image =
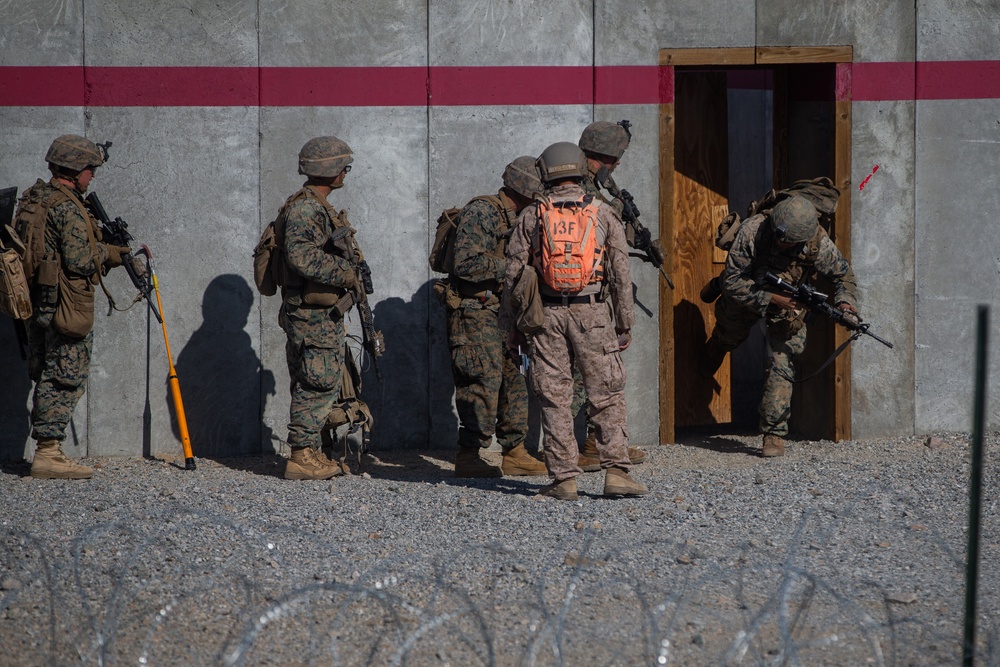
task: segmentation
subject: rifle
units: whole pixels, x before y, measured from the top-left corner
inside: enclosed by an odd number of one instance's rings
[[[338,227],[329,239],[338,253],[350,262],[354,270],[359,285],[358,289],[349,291],[335,306],[342,315],[354,304],[357,308],[362,330],[362,345],[371,357],[377,381],[381,383],[382,377],[377,360],[385,351],[385,344],[383,334],[375,328],[373,314],[368,301],[368,295],[374,292],[370,268],[363,256],[354,236],[355,230],[349,226]]]
[[[800,303],[809,310],[811,314],[819,313],[850,330],[854,332],[849,340],[857,340],[862,335],[868,335],[889,348],[894,348],[893,344],[871,332],[869,323],[861,322],[860,317],[850,317],[843,311],[833,306],[828,303],[828,295],[821,293],[808,284],[802,284],[797,287],[769,272],[764,275],[764,281],[769,285]]]
[[[135,239],[128,231],[128,225],[120,216],[112,220],[105,210],[96,193],[91,193],[85,197],[85,202],[97,218],[102,223],[102,236],[105,243],[125,247],[130,247],[130,242]],[[135,266],[143,267],[131,251],[122,255],[123,265],[134,286],[139,290],[141,298],[145,298],[158,322],[162,324],[163,320],[157,307],[151,297],[154,287],[146,271],[140,272]]]
[[[622,220],[627,225],[632,225],[635,231],[633,247],[641,252],[645,253],[644,261],[648,262],[658,269],[671,289],[674,289],[674,283],[663,268],[663,253],[658,243],[653,243],[650,230],[644,227],[639,221],[640,212],[635,203],[633,197],[629,191],[618,188],[606,167],[602,166],[598,171],[594,179],[598,187],[607,189],[610,194],[622,203]]]

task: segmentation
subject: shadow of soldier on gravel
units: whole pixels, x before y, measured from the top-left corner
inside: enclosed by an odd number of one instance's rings
[[[759,438],[759,433],[756,428],[750,426],[726,424],[716,424],[707,426],[685,427],[676,432],[676,444],[704,449],[724,454],[740,454],[760,457],[760,447],[748,445],[737,436]]]
[[[270,430],[261,419],[267,397],[275,394],[275,379],[272,372],[264,369],[245,329],[254,300],[254,294],[244,277],[227,273],[213,279],[205,290],[202,306],[203,321],[179,354],[175,364],[183,396],[184,406],[193,452],[198,457],[215,459],[227,466],[260,474],[282,474],[284,469],[276,460],[271,467],[259,457],[261,442],[270,439]],[[165,399],[169,407],[174,434],[180,443],[180,435],[171,394],[167,386]]]
[[[32,388],[32,383],[28,375],[27,361],[21,358],[18,338],[15,332],[15,322],[8,316],[0,314],[0,375],[3,379],[0,404],[0,423],[3,427],[0,431],[0,469],[8,473],[26,475],[30,467],[24,461],[25,445],[30,433],[30,411],[28,407]]]

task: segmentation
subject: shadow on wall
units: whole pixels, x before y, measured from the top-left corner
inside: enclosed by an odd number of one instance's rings
[[[376,329],[383,333],[386,343],[386,351],[378,361],[383,377],[381,384],[377,382],[370,360],[366,357],[363,362],[363,387],[361,396],[373,413],[373,450],[422,449],[456,442],[458,425],[451,406],[454,390],[446,341],[443,337],[444,325],[444,311],[433,298],[431,290],[434,281],[427,281],[408,301],[393,296],[378,303],[373,310]],[[349,325],[349,335],[360,337],[361,330],[354,317]]]
[[[254,295],[247,281],[238,275],[229,274],[215,277],[204,293],[202,308],[203,323],[194,333],[177,358],[175,365],[181,388],[188,428],[194,454],[199,457],[223,457],[260,453],[261,443],[270,441],[270,432],[261,433],[262,428],[269,431],[262,418],[266,397],[275,394],[275,380],[272,372],[264,369],[245,329],[254,299]],[[171,414],[171,426],[179,443],[180,435],[170,391],[167,385],[165,398]]]
[[[28,375],[27,362],[21,358],[13,320],[5,315],[0,315],[0,376],[3,380],[0,390],[0,425],[0,460],[21,460],[24,456],[25,446],[30,430],[30,412],[27,406],[32,391],[32,383]]]

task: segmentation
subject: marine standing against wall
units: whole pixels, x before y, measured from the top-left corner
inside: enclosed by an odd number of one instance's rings
[[[15,218],[15,229],[28,248],[28,263],[37,266],[30,276],[33,313],[26,326],[29,351],[29,375],[35,383],[31,416],[33,437],[37,442],[30,475],[41,478],[83,479],[92,477],[93,470],[68,458],[60,448],[75,407],[85,391],[93,345],[94,301],[95,287],[109,268],[121,265],[130,248],[103,244],[97,222],[85,206],[82,198],[106,154],[98,145],[79,135],[63,135],[54,140],[45,156],[52,178],[47,183],[39,180],[22,195]],[[41,257],[33,257],[32,235],[44,233],[44,249]]]
[[[806,343],[805,307],[787,296],[764,289],[764,275],[772,273],[794,286],[809,282],[815,274],[822,274],[834,284],[834,305],[856,319],[856,281],[850,265],[818,222],[819,216],[813,204],[804,197],[794,196],[776,203],[768,217],[750,218],[740,226],[728,255],[721,279],[722,294],[715,305],[716,323],[699,362],[700,375],[712,378],[728,353],[746,340],[753,326],[764,317],[772,359],[765,383],[759,413],[763,442],[762,455],[766,457],[783,456],[785,445],[783,438],[788,432],[795,365],[793,358],[804,351]]]
[[[328,201],[329,194],[342,187],[353,162],[352,151],[346,143],[333,135],[310,139],[300,151],[298,172],[308,178],[303,187],[286,201],[279,214],[275,230],[281,259],[282,306],[279,315],[279,324],[286,334],[286,358],[290,379],[291,398],[287,440],[291,450],[285,473],[287,479],[328,479],[345,473],[340,465],[329,460],[322,452],[322,431],[334,405],[339,397],[346,330],[342,311],[337,306],[347,294],[361,289],[353,258],[338,250],[344,243],[334,243],[334,236],[342,237],[353,246],[353,232],[343,212],[337,212]]]
[[[622,209],[622,202],[617,199],[605,197],[602,186],[598,181],[598,173],[603,169],[608,180],[619,164],[630,142],[631,136],[627,128],[627,120],[616,124],[609,121],[597,121],[588,125],[581,134],[578,145],[586,156],[588,168],[587,175],[581,182],[584,192],[610,205],[620,214]],[[600,471],[600,462],[596,447],[595,427],[588,414],[587,423],[587,437],[581,448],[580,465],[585,472]],[[574,394],[572,410],[574,417],[586,406],[587,397],[579,371],[574,370]],[[635,239],[648,233],[637,219],[624,224],[626,242],[629,247],[635,247]],[[635,465],[645,462],[646,452],[637,447],[628,447],[629,460]],[[650,245],[659,255],[662,264],[662,251],[658,241],[653,240]]]
[[[625,370],[619,353],[628,346],[635,317],[629,261],[622,223],[613,208],[586,195],[580,183],[587,175],[587,160],[577,145],[563,141],[548,147],[536,161],[545,189],[544,198],[524,210],[511,237],[505,273],[505,289],[513,290],[526,270],[536,270],[544,317],[542,328],[531,336],[531,382],[541,405],[546,465],[554,481],[539,493],[563,500],[577,499],[577,478],[582,472],[571,412],[573,364],[579,368],[589,399],[601,466],[605,471],[604,496],[643,495],[648,489],[629,475]],[[524,340],[515,329],[507,339],[510,347]],[[575,235],[573,241],[553,242],[556,233]],[[559,288],[563,280],[575,281],[580,289]],[[503,325],[514,320],[513,314],[504,309]]]
[[[446,296],[449,348],[451,352],[456,406],[460,422],[455,477],[482,477],[547,475],[545,464],[527,452],[524,442],[527,431],[528,400],[526,383],[506,347],[506,331],[500,328],[498,320],[508,241],[518,215],[542,189],[533,157],[521,156],[507,165],[503,173],[503,186],[496,196],[479,196],[466,205],[459,216],[454,238],[454,268],[448,279]],[[492,466],[481,457],[481,450],[490,446],[494,433],[503,452],[501,467]]]

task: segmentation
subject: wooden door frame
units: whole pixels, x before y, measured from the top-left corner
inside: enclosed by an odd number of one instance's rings
[[[659,105],[659,239],[663,248],[668,272],[674,270],[674,182],[675,114],[673,96],[675,66],[777,65],[821,63],[836,63],[836,93],[835,100],[833,178],[841,193],[836,215],[830,234],[847,260],[850,261],[851,225],[851,64],[854,50],[851,46],[825,47],[767,47],[664,49],[659,52],[661,88],[669,91],[668,102]],[[661,282],[659,296],[660,328],[659,365],[659,393],[660,443],[675,443],[675,389],[673,323],[673,292]],[[829,429],[835,441],[851,439],[851,363],[849,348],[833,362],[832,421]],[[834,343],[838,346],[848,339],[848,333],[843,327],[834,327]]]

